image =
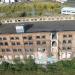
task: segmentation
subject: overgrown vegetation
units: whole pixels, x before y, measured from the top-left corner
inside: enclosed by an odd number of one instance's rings
[[[18,60],[15,60],[15,64],[10,64],[6,62],[3,62],[0,66],[0,75],[75,75],[75,59],[70,60],[60,61],[56,63],[45,65],[41,65],[35,64],[34,60],[32,59],[27,59],[29,60],[25,60],[25,62],[22,62]]]
[[[32,3],[19,3],[6,5],[4,4],[5,5],[0,5],[0,13],[4,13],[5,14],[1,17],[19,17],[32,16],[39,16],[46,15],[59,14],[60,12],[60,3],[46,2],[37,2],[39,3],[35,2],[30,2]]]

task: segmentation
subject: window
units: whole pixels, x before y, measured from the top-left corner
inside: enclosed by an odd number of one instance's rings
[[[14,37],[11,37],[10,40],[14,40]]]
[[[52,39],[57,39],[57,33],[56,32],[52,32]]]
[[[6,49],[6,52],[10,52],[10,49]]]
[[[29,42],[29,45],[33,45],[33,42]]]
[[[19,40],[19,37],[15,37],[16,40]]]
[[[28,38],[24,36],[23,39],[27,39]]]
[[[3,37],[3,40],[7,40],[6,37]]]
[[[64,50],[66,50],[66,47],[61,48]]]
[[[30,52],[33,52],[33,49],[30,49]]]
[[[2,40],[1,36],[0,39],[1,40]]]
[[[69,35],[69,37],[72,37],[72,35]]]
[[[43,48],[42,50],[44,53],[45,49],[45,48]]]
[[[24,45],[28,45],[28,42],[25,42]]]
[[[67,36],[68,35],[63,35],[63,38],[66,38]]]
[[[66,44],[66,40],[63,40],[63,43]]]
[[[5,41],[5,45],[8,45],[7,41],[6,43]]]
[[[68,40],[68,43],[72,43],[72,41],[70,40]]]
[[[43,41],[42,44],[46,44],[46,41]]]
[[[67,47],[68,50],[71,50],[71,47]]]
[[[57,45],[56,41],[52,41],[52,46],[57,46]]]
[[[15,45],[15,42],[12,42],[11,45]]]
[[[17,52],[17,49],[13,49],[13,52]]]
[[[5,49],[2,49],[2,52],[5,52]]]
[[[29,39],[27,40],[32,40],[32,36],[31,36],[27,38]]]
[[[17,42],[17,45],[20,45],[20,42]]]
[[[3,44],[3,42],[0,42],[1,47]]]
[[[36,36],[37,39],[41,38],[39,37],[41,36]]]
[[[19,49],[17,50],[20,52],[23,50]]]
[[[29,52],[29,49],[25,49],[25,52]]]
[[[42,36],[43,40],[45,37],[46,36]]]
[[[37,45],[40,45],[42,43],[39,41],[37,41]]]

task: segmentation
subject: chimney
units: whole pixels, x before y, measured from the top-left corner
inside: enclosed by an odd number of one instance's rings
[[[24,33],[24,26],[16,26],[16,33]]]

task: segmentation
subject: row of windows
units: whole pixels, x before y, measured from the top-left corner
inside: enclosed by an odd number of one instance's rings
[[[5,43],[1,42],[0,41],[0,46],[8,46],[9,45],[8,42],[3,42]],[[20,45],[20,42],[12,42],[11,45]]]
[[[22,52],[23,49],[12,49],[12,50],[7,48],[5,49],[1,49],[1,52],[12,52],[10,51],[17,52]],[[32,48],[28,48],[30,49],[24,49],[26,53],[27,52],[33,52],[35,50]],[[37,48],[37,51],[41,51],[43,52],[47,49],[43,48]]]
[[[71,38],[73,36],[70,34],[68,35],[63,35],[63,38],[67,38],[67,37]]]
[[[5,49],[1,49],[1,52],[11,52],[11,49],[7,49],[9,48]],[[25,52],[33,52],[35,50],[31,48],[29,49],[25,49]],[[22,49],[12,49],[13,52],[22,52]]]
[[[41,43],[41,41],[37,41],[36,44],[38,45],[42,45],[46,44],[46,41],[42,41]],[[5,43],[1,42],[0,41],[0,46],[8,46],[9,45],[8,42],[3,42]],[[11,42],[11,45],[21,45],[21,43],[19,42]],[[24,45],[33,45],[33,42],[29,41],[31,42],[24,42]]]
[[[19,37],[14,37],[16,38],[12,37],[11,36],[10,40],[15,40],[13,39],[18,40],[19,40]]]
[[[46,41],[40,42],[42,41],[37,41],[37,45],[41,45],[42,43],[42,45],[46,44]]]
[[[36,44],[38,45],[42,45],[46,44],[46,41],[42,41],[41,43],[41,41],[37,41]],[[33,45],[33,42],[29,41],[31,42],[24,42],[24,45]],[[15,42],[10,43],[13,45],[20,45],[20,42],[15,43]]]
[[[20,45],[20,42],[11,42],[11,45]]]
[[[2,52],[11,52],[11,50],[9,49],[1,49]],[[13,52],[18,52],[16,51],[20,52],[23,50],[21,49],[13,49]]]
[[[29,49],[25,49],[25,52],[33,52],[35,50],[31,48]]]
[[[36,36],[36,39],[40,39],[41,38],[45,39],[45,38],[44,34],[43,36]],[[27,37],[25,36],[22,38],[25,39],[32,40],[32,36]],[[16,38],[12,37],[11,36],[10,40],[19,40],[19,37],[14,37]],[[63,35],[63,38],[72,37],[72,35]],[[3,37],[0,37],[0,40],[7,40],[7,38],[5,37],[1,38]]]
[[[11,52],[11,49],[1,49],[2,52]],[[21,49],[13,49],[13,52],[18,52],[16,51],[20,52],[23,50]]]
[[[7,40],[7,38],[5,37],[1,38],[3,37],[0,37],[0,40]]]
[[[10,40],[19,40],[19,37],[10,37]],[[45,39],[45,35],[41,36],[36,36],[36,39],[40,39],[41,38]],[[25,36],[22,38],[25,39],[32,40],[32,36],[27,37]],[[0,40],[7,40],[7,38],[5,37],[0,37]]]
[[[46,36],[44,35],[42,36],[36,36],[36,39],[40,39],[41,38],[45,39]],[[32,40],[32,36],[27,37],[25,36],[22,38],[25,39]],[[19,37],[11,37],[10,40],[19,40]],[[68,34],[70,35],[63,35],[63,38],[70,37],[72,37],[72,35]],[[0,37],[0,40],[7,40],[7,38],[5,37]]]
[[[25,36],[22,38],[25,39],[32,40],[32,36],[27,37]],[[43,36],[36,36],[37,39],[43,38],[44,40],[45,38],[44,34]],[[19,37],[14,37],[16,38],[12,37],[9,39],[14,40],[15,39],[19,40]]]
[[[63,44],[68,44],[72,43],[72,40],[63,40]]]
[[[36,44],[38,45],[42,45],[46,44],[46,41],[42,41],[41,43],[41,41],[37,41]],[[33,45],[33,42],[29,41],[31,42],[24,42],[24,45]],[[16,42],[12,42],[12,45],[20,45],[20,42],[14,43]]]
[[[1,49],[2,52],[10,52],[12,50],[8,49]]]
[[[3,45],[7,46],[8,44],[8,42],[3,42],[5,43],[1,42],[0,41],[0,46],[4,46]]]
[[[69,47],[63,47],[63,50],[71,50],[73,48]]]
[[[35,50],[32,48],[28,49],[25,49],[25,52],[33,52]],[[47,49],[45,48],[37,48],[37,51],[41,51],[43,52]]]

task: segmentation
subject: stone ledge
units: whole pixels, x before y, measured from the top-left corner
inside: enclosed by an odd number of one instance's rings
[[[26,17],[18,18],[14,18],[2,19],[1,22],[2,24],[11,23],[17,23],[28,22],[32,22],[45,21],[58,21],[71,20],[75,20],[75,16],[71,15],[62,15],[60,16],[47,16],[35,17]]]

